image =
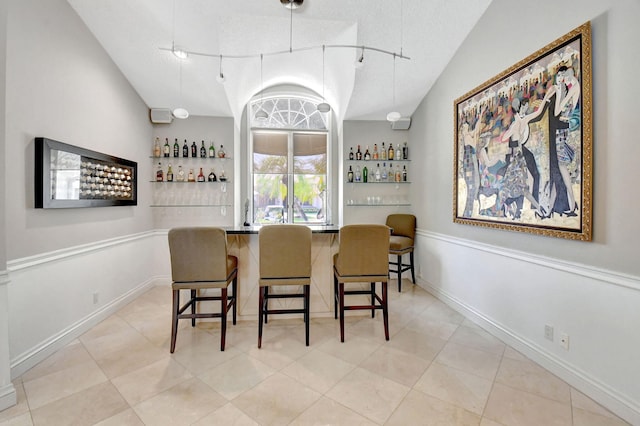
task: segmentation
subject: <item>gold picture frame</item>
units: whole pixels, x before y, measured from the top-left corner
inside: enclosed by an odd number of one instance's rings
[[[590,21],[541,49],[454,101],[454,176],[453,217],[455,223],[516,231],[577,240],[590,241],[592,236],[592,79]]]

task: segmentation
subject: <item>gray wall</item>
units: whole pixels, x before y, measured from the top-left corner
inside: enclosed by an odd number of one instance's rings
[[[33,168],[34,137],[41,136],[139,162],[140,176],[148,176],[148,149],[152,128],[148,118],[148,109],[115,65],[65,0],[25,0],[10,2],[8,26],[6,110],[6,176],[10,178],[8,186],[15,189],[6,193],[7,256],[9,260],[76,245],[152,229],[152,221],[148,205],[148,180],[139,180],[139,198],[137,207],[112,207],[108,208],[48,210],[34,209]]]
[[[637,71],[640,67],[638,51],[640,4],[637,0],[539,1],[532,10],[529,2],[507,0],[494,0],[414,114],[410,140],[413,155],[423,159],[423,173],[414,176],[412,203],[418,219],[419,233],[416,251],[419,273],[428,289],[498,336],[633,423],[640,423],[640,383],[631,377],[640,377],[640,340],[636,331],[640,318],[640,265],[638,251],[640,197],[633,190],[639,177],[640,146],[635,127],[638,94]],[[593,242],[585,242],[456,224],[452,220],[453,188],[453,101],[586,21],[592,22],[594,164],[593,183]],[[544,324],[554,325],[556,332],[568,332],[572,341],[568,351],[561,348],[557,341],[544,340]]]

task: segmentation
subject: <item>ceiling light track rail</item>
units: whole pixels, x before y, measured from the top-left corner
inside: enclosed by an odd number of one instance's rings
[[[411,58],[401,53],[394,52],[374,47],[362,45],[332,45],[328,44],[324,45],[312,46],[300,48],[296,48],[278,51],[255,54],[237,55],[229,55],[217,53],[208,53],[192,51],[181,49],[180,52],[189,55],[220,58],[233,59],[241,59],[260,58],[261,55],[268,56],[273,56],[280,55],[325,48],[329,49],[336,48],[346,48],[359,50],[363,52],[367,50],[373,51],[392,56],[398,59],[412,60]],[[171,48],[159,47],[160,50],[176,53],[175,48]]]

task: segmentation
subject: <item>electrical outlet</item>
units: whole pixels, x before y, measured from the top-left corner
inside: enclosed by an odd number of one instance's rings
[[[565,350],[569,350],[569,335],[565,333],[562,333],[560,336],[560,344]]]
[[[545,325],[544,331],[544,335],[546,339],[553,342],[554,338],[554,330],[553,326],[549,325]]]
[[[99,303],[99,294],[98,292],[94,292],[93,295],[93,303],[94,305]]]

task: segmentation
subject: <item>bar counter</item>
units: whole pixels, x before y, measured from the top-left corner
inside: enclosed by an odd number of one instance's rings
[[[228,248],[230,254],[238,257],[238,311],[239,319],[256,320],[258,311],[259,247],[258,233],[261,226],[238,226],[236,227],[223,227],[227,233]],[[340,227],[333,225],[308,225],[312,230],[312,270],[310,294],[310,312],[312,317],[324,317],[333,316],[333,280],[332,257],[338,250],[338,235]],[[270,301],[270,307],[275,309],[298,308],[302,306],[302,299],[275,299]],[[270,291],[275,292],[281,291],[290,292],[294,288],[282,289],[276,287]],[[298,315],[292,317],[302,317]]]

